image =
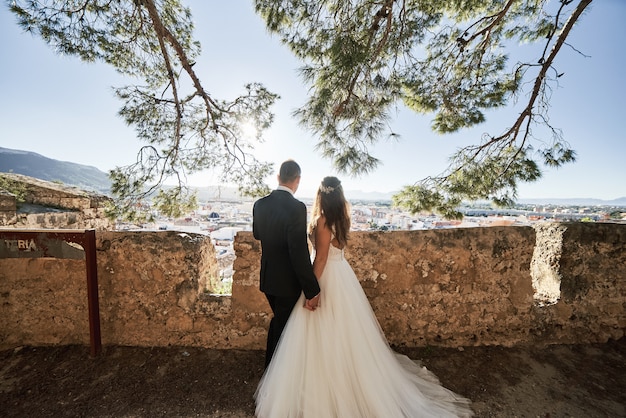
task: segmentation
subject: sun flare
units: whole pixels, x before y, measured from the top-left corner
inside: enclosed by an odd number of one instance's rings
[[[258,135],[258,131],[255,125],[252,121],[248,120],[245,120],[240,126],[241,131],[243,136],[247,138],[254,138]]]

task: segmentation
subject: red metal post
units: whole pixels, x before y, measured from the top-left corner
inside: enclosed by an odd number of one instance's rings
[[[84,244],[86,267],[88,302],[89,320],[90,334],[90,355],[95,358],[101,351],[102,346],[101,341],[98,287],[96,248],[96,237],[95,230],[86,230],[84,236]]]

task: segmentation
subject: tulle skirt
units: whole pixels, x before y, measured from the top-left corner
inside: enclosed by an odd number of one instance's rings
[[[471,416],[470,401],[441,386],[436,376],[410,359],[391,350],[359,282],[352,269],[343,256],[343,252],[331,246],[331,253],[319,283],[322,290],[320,306],[314,313],[305,309],[303,295],[291,314],[273,358],[262,378],[255,394],[257,417],[262,418],[345,418],[446,417]]]

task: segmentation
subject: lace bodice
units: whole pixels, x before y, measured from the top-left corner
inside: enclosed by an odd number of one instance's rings
[[[340,260],[344,259],[344,249],[337,248],[331,243],[335,238],[334,233],[331,233],[331,240],[328,258],[328,260]],[[309,239],[312,244],[313,249],[311,255],[313,261],[315,257],[315,235],[313,230],[309,235]]]
[[[340,249],[336,247],[331,243],[330,246],[328,258],[330,260],[339,260],[344,259],[344,249]]]

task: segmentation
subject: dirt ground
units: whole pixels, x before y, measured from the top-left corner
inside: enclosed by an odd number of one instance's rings
[[[88,346],[63,346],[59,347],[21,347],[0,352],[0,417],[254,417],[253,393],[262,374],[264,353],[260,351],[218,350],[185,347],[151,348],[108,346],[97,358],[90,358]],[[469,347],[462,349],[430,347],[414,349],[396,349],[420,361],[439,377],[443,385],[471,399],[477,417],[626,417],[626,338],[604,344],[582,345],[556,345],[544,347]]]

